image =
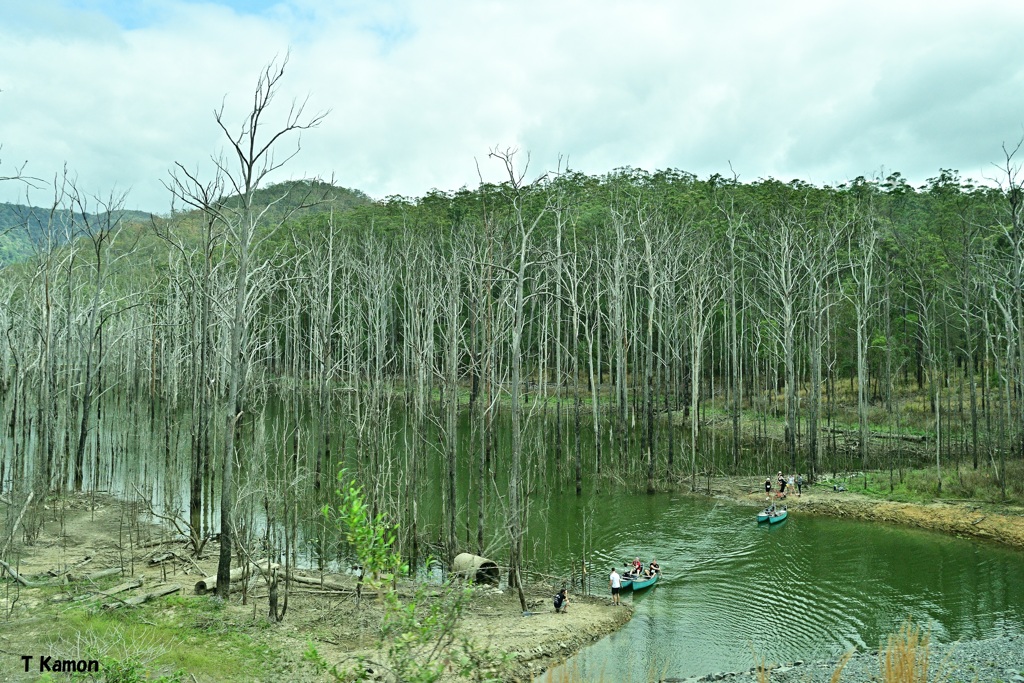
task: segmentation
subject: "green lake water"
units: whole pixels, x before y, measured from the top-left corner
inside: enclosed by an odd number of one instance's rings
[[[568,577],[585,558],[594,594],[608,596],[607,572],[636,556],[659,559],[665,575],[653,589],[624,596],[637,610],[629,624],[579,654],[568,663],[586,680],[625,682],[750,669],[756,658],[775,662],[829,658],[851,648],[874,649],[908,617],[930,629],[933,638],[944,642],[1005,634],[1024,634],[1024,552],[912,529],[792,513],[787,521],[771,527],[755,524],[755,509],[696,496],[636,493],[635,485],[644,482],[638,443],[622,458],[612,448],[610,430],[602,430],[605,464],[618,463],[618,472],[599,477],[590,473],[595,450],[586,429],[582,435],[585,462],[584,495],[576,497],[570,477],[571,442],[567,439],[559,468],[550,424],[537,421],[527,437],[547,458],[528,476],[529,516],[525,546],[530,570]],[[102,456],[100,487],[129,496],[141,488],[157,508],[183,510],[187,489],[188,441],[186,432],[174,443],[172,464],[164,463],[158,437],[143,430],[137,441],[102,432],[103,439],[152,457],[123,459],[115,466]],[[501,430],[485,509],[488,557],[507,565],[507,508],[497,494],[505,490],[507,433]],[[460,419],[461,456],[458,477],[459,551],[475,551],[475,521],[481,493],[474,487],[475,462],[465,414]],[[430,463],[423,470],[419,506],[423,537],[441,538],[442,510],[440,457],[425,447]],[[304,504],[308,526],[299,532],[307,540],[326,532],[319,510],[324,501],[311,490],[309,448],[302,448],[302,484],[293,492]],[[749,471],[776,471],[778,455],[753,449],[744,456]],[[398,430],[388,454],[395,474],[404,464],[401,415],[391,427]],[[344,463],[354,471],[360,466],[351,452],[325,466],[325,492],[334,488],[334,471]],[[727,444],[711,441],[701,446],[709,459],[720,463],[728,460]],[[276,412],[266,419],[267,451],[277,453],[273,440]],[[316,566],[312,542],[302,542],[300,561]],[[257,469],[240,490],[267,483],[267,475]],[[239,497],[255,505],[253,525],[261,526],[260,496]],[[676,462],[685,462],[682,437],[676,440]],[[757,488],[761,479],[751,475],[751,487]],[[216,499],[210,507],[216,528]]]
[[[553,498],[536,517],[549,532],[568,539],[562,547],[580,549],[579,537],[588,536],[595,594],[606,595],[608,570],[638,555],[646,562],[656,557],[665,574],[655,587],[639,593],[624,592],[624,600],[633,604],[636,614],[625,627],[581,652],[567,663],[587,680],[638,681],[750,669],[756,658],[774,662],[830,658],[852,648],[874,649],[908,617],[929,629],[933,639],[944,642],[1024,632],[1024,552],[906,528],[791,513],[790,518],[778,525],[756,524],[752,508],[678,495],[638,495],[607,493],[598,507],[568,496]],[[569,566],[569,552],[552,551],[551,560]]]

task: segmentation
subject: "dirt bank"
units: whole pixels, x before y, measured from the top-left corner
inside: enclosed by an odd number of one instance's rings
[[[530,601],[533,615],[525,618],[520,615],[518,599],[511,595],[494,596],[493,601],[481,602],[464,619],[460,628],[478,643],[513,655],[506,681],[529,681],[551,666],[561,662],[602,637],[616,630],[628,621],[632,615],[632,608],[626,603],[617,608],[612,607],[609,599],[602,597],[585,597],[573,598],[567,614],[554,614],[550,596],[535,594]]]
[[[5,576],[0,579],[0,681],[38,680],[39,672],[25,672],[21,655],[80,658],[88,651],[120,659],[132,656],[154,672],[169,673],[180,668],[198,681],[256,680],[332,681],[303,656],[312,645],[329,664],[351,661],[352,654],[380,655],[372,650],[381,615],[372,599],[364,599],[357,608],[353,591],[326,591],[307,584],[293,588],[284,621],[271,625],[267,619],[267,589],[257,578],[244,605],[239,593],[226,605],[193,592],[197,580],[216,573],[217,544],[208,544],[201,558],[194,558],[161,527],[139,522],[137,509],[111,498],[72,497],[48,507],[39,537],[32,546],[19,545],[13,557],[18,573],[32,583],[48,583],[47,587],[24,587]],[[609,598],[572,595],[568,614],[554,614],[549,587],[538,587],[527,595],[531,615],[523,617],[518,600],[511,592],[485,588],[475,593],[459,624],[460,634],[497,656],[509,655],[499,668],[478,672],[505,681],[526,681],[624,624],[633,615],[630,606],[612,608]],[[102,605],[172,584],[182,586],[181,592],[139,606],[108,611]],[[70,567],[79,575],[122,566],[122,574],[93,582],[80,580],[63,583],[55,577]],[[98,597],[98,592],[130,579],[141,579],[143,585],[110,597]],[[325,576],[329,581],[354,586],[351,576]],[[157,564],[151,562],[170,553],[175,555]]]
[[[802,496],[790,495],[783,502],[790,510],[841,517],[846,517],[934,530],[959,536],[983,539],[1024,549],[1024,507],[1001,505],[972,501],[939,499],[922,503],[907,503],[885,500],[860,494],[853,490],[835,491],[830,484],[805,487]],[[763,507],[765,500],[763,479],[748,477],[712,479],[711,491],[713,495],[756,507]]]

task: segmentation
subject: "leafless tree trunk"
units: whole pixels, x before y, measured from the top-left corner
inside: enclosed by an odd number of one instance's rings
[[[268,206],[257,205],[256,192],[271,174],[298,152],[298,145],[282,159],[274,155],[284,137],[318,126],[325,114],[306,116],[304,103],[293,103],[281,125],[272,130],[266,120],[284,75],[288,57],[278,62],[272,62],[261,71],[254,93],[252,108],[235,133],[229,128],[223,104],[213,115],[228,144],[229,158],[213,158],[218,180],[212,186],[226,188],[233,196],[225,199],[208,197],[202,190],[207,187],[182,164],[177,163],[177,175],[171,186],[177,197],[187,205],[200,210],[224,226],[226,237],[235,259],[228,328],[228,367],[220,505],[220,553],[218,567],[217,595],[224,600],[229,596],[231,556],[233,551],[233,508],[235,492],[235,474],[234,469],[236,433],[243,411],[243,401],[247,389],[248,356],[253,278],[266,264],[252,264],[253,247],[274,229],[264,221]]]

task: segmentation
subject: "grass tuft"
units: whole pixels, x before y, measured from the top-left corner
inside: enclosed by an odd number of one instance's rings
[[[902,625],[897,633],[889,636],[884,650],[880,655],[881,678],[884,683],[928,683],[930,660],[930,634],[923,631],[909,620]]]
[[[850,660],[852,656],[853,652],[846,652],[840,660],[836,668],[830,676],[830,683],[839,683],[842,671]]]

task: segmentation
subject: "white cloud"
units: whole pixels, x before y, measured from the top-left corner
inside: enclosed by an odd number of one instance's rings
[[[536,173],[552,168],[561,154],[586,173],[601,173],[625,165],[652,169],[673,167],[703,175],[735,168],[745,180],[771,176],[821,183],[897,169],[917,183],[947,166],[977,178],[999,159],[1001,143],[1018,139],[1024,129],[1023,5],[993,1],[946,7],[932,3],[690,2],[373,2],[325,3],[302,0],[263,3],[259,12],[241,11],[225,4],[152,0],[140,6],[115,0],[84,0],[76,8],[54,1],[27,3],[0,0],[0,140],[5,168],[26,159],[30,173],[49,177],[66,163],[87,191],[105,195],[112,187],[131,188],[128,205],[160,211],[170,205],[160,181],[176,161],[201,170],[224,145],[211,115],[224,99],[228,121],[242,121],[259,68],[290,49],[291,60],[279,103],[309,95],[309,111],[332,110],[322,126],[303,135],[301,152],[277,179],[318,174],[378,196],[476,185],[476,158],[490,180],[500,171],[485,155],[495,145],[530,151]],[[17,186],[0,186],[0,200],[17,200]]]

